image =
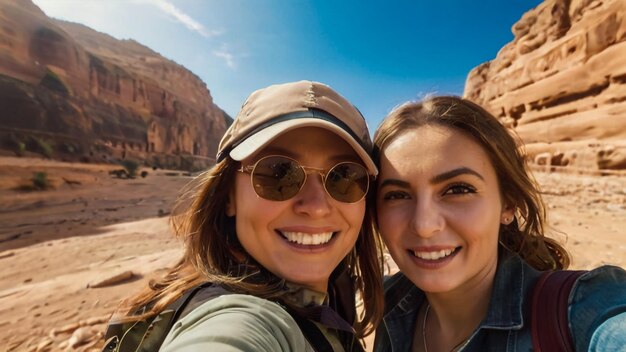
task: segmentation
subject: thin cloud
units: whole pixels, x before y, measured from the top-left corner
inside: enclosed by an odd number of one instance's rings
[[[213,51],[213,55],[222,59],[225,61],[226,65],[232,69],[236,69],[236,64],[234,59],[234,55],[224,49],[219,50]]]
[[[166,0],[153,0],[149,1],[156,6],[162,11],[175,20],[181,23],[191,30],[198,33],[203,36],[207,38],[217,36],[223,33],[222,31],[216,30],[209,30],[200,23],[184,12],[171,3]]]

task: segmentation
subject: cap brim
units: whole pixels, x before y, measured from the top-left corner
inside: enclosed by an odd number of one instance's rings
[[[362,160],[371,175],[377,176],[378,170],[370,156],[358,142],[347,132],[332,122],[312,117],[310,118],[300,118],[278,122],[248,137],[231,150],[229,154],[232,159],[239,161],[244,160],[263,148],[277,137],[293,129],[304,127],[317,127],[326,129],[334,133],[343,139],[352,147]]]

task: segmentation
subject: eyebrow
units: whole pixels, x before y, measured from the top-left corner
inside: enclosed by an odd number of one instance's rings
[[[429,181],[434,184],[439,183],[452,178],[462,175],[467,174],[475,176],[484,181],[483,176],[479,173],[467,167],[462,167],[445,172],[434,177]]]
[[[382,181],[379,187],[379,188],[383,188],[386,186],[397,186],[403,188],[410,188],[410,184],[408,182],[399,180],[397,179],[384,179],[386,180]]]
[[[482,175],[468,167],[459,167],[461,168],[454,169],[435,176],[430,179],[430,183],[435,184],[440,183],[447,180],[458,176],[467,174],[475,176],[484,181],[484,179]],[[396,179],[386,179],[381,182],[380,188],[391,185],[396,186],[403,188],[410,188],[410,183],[408,182]]]

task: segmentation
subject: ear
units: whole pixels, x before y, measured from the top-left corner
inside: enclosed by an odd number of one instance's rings
[[[234,190],[232,190],[229,193],[226,206],[226,214],[227,216],[232,217],[236,215],[236,203],[235,199],[236,199]]]
[[[501,214],[500,220],[501,224],[506,225],[508,225],[512,223],[514,219],[515,211],[515,207],[507,204],[505,204],[502,209]]]

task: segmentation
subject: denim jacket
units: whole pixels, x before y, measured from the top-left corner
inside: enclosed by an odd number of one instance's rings
[[[568,312],[570,329],[576,351],[626,351],[626,271],[618,267],[610,266],[602,266],[581,276],[574,285],[570,294]],[[529,323],[529,294],[541,273],[530,266],[517,255],[510,253],[500,260],[496,271],[494,285],[486,316],[461,351],[533,351]],[[385,313],[382,324],[377,329],[374,352],[390,351],[395,352],[411,350],[412,343],[418,311],[425,298],[425,294],[400,272],[385,281]]]

